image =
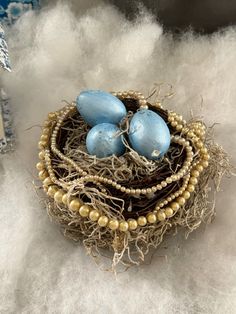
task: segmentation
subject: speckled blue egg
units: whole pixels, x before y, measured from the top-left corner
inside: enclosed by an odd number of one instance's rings
[[[144,110],[139,111],[135,113],[131,120],[130,124],[129,135],[129,140],[133,149],[137,151],[141,155],[147,158],[152,160],[156,160],[163,156],[168,150],[170,145],[170,132],[166,123],[158,114],[151,110]]]
[[[104,123],[94,126],[88,133],[86,139],[86,144],[87,150],[90,155],[95,155],[99,158],[108,157],[114,155],[118,156],[122,155],[125,151],[125,146],[122,141],[122,135],[118,135],[120,129],[116,125],[108,123]]]
[[[116,97],[109,93],[99,90],[87,90],[81,92],[79,96],[77,97],[76,102],[77,109],[87,124],[92,126],[103,123],[108,123],[117,124],[126,116],[127,112],[125,107],[123,103]]]

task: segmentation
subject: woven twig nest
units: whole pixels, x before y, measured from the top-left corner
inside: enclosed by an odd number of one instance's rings
[[[47,196],[46,201],[49,215],[61,225],[65,235],[75,240],[82,240],[84,245],[91,254],[107,248],[113,252],[113,266],[120,261],[139,264],[152,246],[156,247],[162,242],[164,234],[181,226],[186,228],[187,232],[194,230],[203,222],[209,222],[215,212],[214,200],[209,201],[208,194],[212,188],[217,191],[223,174],[231,172],[228,157],[221,147],[213,142],[210,130],[199,120],[184,121],[181,116],[172,111],[164,110],[159,103],[150,104],[138,93],[132,92],[116,93],[126,106],[128,114],[124,122],[128,127],[130,117],[138,110],[140,105],[147,106],[162,117],[168,125],[171,135],[171,145],[167,153],[161,160],[155,161],[147,160],[132,149],[126,140],[126,153],[120,157],[115,156],[99,159],[86,153],[85,140],[89,127],[83,120],[76,109],[75,104],[69,104],[57,112],[49,113],[48,117],[44,124],[43,131],[39,144],[40,151],[39,155],[40,161],[37,165],[40,179],[43,183],[43,188]]]

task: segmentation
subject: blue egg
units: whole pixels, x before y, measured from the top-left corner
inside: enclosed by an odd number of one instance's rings
[[[166,123],[158,114],[151,110],[147,110],[143,109],[135,113],[131,120],[130,124],[129,135],[129,140],[133,149],[137,151],[140,155],[144,156],[149,159],[153,160],[157,160],[165,154],[169,148],[170,144],[170,132]]]
[[[86,139],[86,144],[87,150],[90,155],[95,155],[99,158],[108,157],[114,155],[118,156],[122,155],[125,151],[125,146],[122,141],[123,136],[117,134],[121,131],[116,125],[108,123],[104,123],[94,126],[88,133]]]
[[[77,109],[87,124],[92,126],[103,123],[108,123],[117,124],[126,116],[127,112],[125,107],[123,103],[116,97],[109,93],[99,90],[87,90],[81,92],[79,96],[77,97],[76,102]]]

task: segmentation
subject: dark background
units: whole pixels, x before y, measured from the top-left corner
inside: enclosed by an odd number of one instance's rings
[[[138,10],[138,4],[140,3],[144,4],[146,8],[152,12],[163,25],[165,30],[171,30],[177,32],[191,28],[197,32],[206,33],[211,33],[223,27],[236,24],[236,0],[148,0],[138,1],[132,0],[128,1],[122,0],[111,0],[112,3],[119,7],[122,12],[132,19],[136,14]]]

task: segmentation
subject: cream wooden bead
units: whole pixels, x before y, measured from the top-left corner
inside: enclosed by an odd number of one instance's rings
[[[157,215],[157,219],[160,221],[164,221],[166,219],[166,215],[165,212],[158,212]]]
[[[42,170],[38,173],[40,174],[38,175],[40,180],[44,181],[48,176],[49,176],[47,171],[46,170]]]
[[[82,205],[82,203],[80,199],[76,198],[74,198],[74,199],[70,201],[69,205],[69,209],[73,211],[79,211],[79,210]]]
[[[38,155],[38,156],[40,160],[44,160],[45,155],[43,151],[40,151]]]
[[[201,165],[205,168],[207,168],[209,164],[207,160],[205,160],[201,162]]]
[[[180,206],[183,206],[185,204],[186,200],[184,197],[178,197],[176,201],[178,202]]]
[[[203,167],[201,164],[197,164],[196,167],[197,171],[202,172],[204,168]]]
[[[53,183],[50,177],[48,177],[43,181],[43,185],[47,187],[48,186],[53,184]]]
[[[39,170],[40,171],[45,169],[45,166],[43,162],[38,162],[36,165],[37,170]]]
[[[48,119],[51,120],[55,119],[57,116],[55,112],[51,112],[49,113],[48,114]]]
[[[146,217],[142,216],[140,216],[139,218],[138,216],[137,222],[139,226],[145,226],[147,224],[147,220]]]
[[[108,224],[108,227],[112,230],[117,230],[119,227],[119,223],[117,219],[111,219]]]
[[[187,191],[192,192],[195,190],[195,189],[194,185],[190,184],[187,186]]]
[[[202,158],[207,161],[210,159],[210,155],[209,154],[205,154],[201,156],[203,157]]]
[[[108,217],[103,215],[104,216],[102,216],[98,219],[98,223],[100,227],[104,227],[107,226],[109,220]]]
[[[130,219],[128,220],[129,230],[133,230],[137,229],[138,225],[137,220],[133,219]]]
[[[99,211],[97,210],[92,210],[89,214],[89,218],[93,221],[97,221],[99,219],[100,215]]]
[[[44,149],[46,147],[47,143],[46,141],[39,141],[38,146],[39,149]]]
[[[79,208],[79,212],[82,217],[88,217],[91,210],[91,207],[87,205],[83,205]]]
[[[47,142],[48,140],[48,135],[46,134],[42,134],[40,138],[41,141],[43,141]]]
[[[123,232],[124,232],[128,231],[129,227],[129,226],[128,222],[125,221],[121,221],[119,225],[119,230]]]
[[[184,191],[182,195],[182,198],[183,196],[186,200],[190,198],[190,196],[191,196],[189,191]]]
[[[177,132],[178,131],[181,131],[183,127],[181,124],[178,124],[176,127]]]
[[[203,142],[201,141],[197,141],[195,145],[196,145],[196,147],[200,149],[201,148],[203,147]]]
[[[63,190],[58,190],[54,195],[54,200],[58,203],[62,203],[62,198],[65,193]]]
[[[198,179],[194,177],[191,177],[189,181],[191,183],[189,184],[196,185],[198,183]]]
[[[49,129],[51,126],[51,121],[47,120],[45,120],[44,123],[44,129]]]
[[[204,147],[200,149],[200,153],[203,154],[208,154],[208,152],[207,148]]]
[[[192,170],[191,175],[196,178],[198,178],[200,174],[198,170]]]
[[[44,135],[48,135],[50,131],[50,128],[47,128],[47,127],[43,129],[43,133]]]
[[[156,222],[157,220],[157,218],[155,214],[153,213],[149,213],[147,216],[147,221],[152,224]]]
[[[48,190],[48,195],[53,198],[55,194],[58,190],[58,187],[55,185],[53,185],[49,187]]]
[[[172,216],[174,212],[172,208],[168,207],[166,208],[165,209],[165,214],[167,218],[168,218]]]
[[[170,207],[174,210],[172,211],[177,211],[180,207],[179,203],[175,202],[172,202],[170,205]]]
[[[62,198],[62,203],[65,205],[69,204],[68,203],[68,195],[69,194],[65,193]]]

